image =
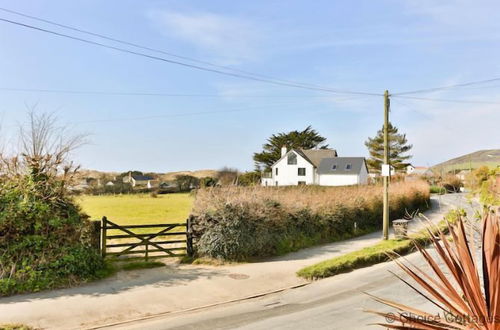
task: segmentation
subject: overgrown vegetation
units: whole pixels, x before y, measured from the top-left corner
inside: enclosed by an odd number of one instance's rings
[[[430,187],[430,193],[433,193],[437,194],[442,195],[446,193],[446,189],[444,187],[440,186],[437,186],[433,185],[431,186]]]
[[[201,189],[197,193],[193,210],[193,226],[195,233],[195,250],[199,257],[221,258],[227,260],[247,260],[253,258],[283,254],[320,243],[340,240],[370,232],[380,228],[382,215],[381,187],[376,186],[329,187],[311,186],[293,187],[226,187],[214,189]],[[392,185],[390,203],[392,218],[402,218],[406,210],[427,209],[429,200],[429,186],[423,182],[414,182],[410,184],[398,183]]]
[[[347,272],[379,263],[391,260],[391,254],[404,255],[412,252],[416,250],[415,243],[421,245],[426,245],[430,243],[429,235],[426,228],[417,233],[409,235],[409,239],[400,240],[394,239],[383,241],[371,246],[349,253],[306,267],[298,271],[296,275],[309,279],[316,279],[328,277]],[[453,210],[446,215],[445,220],[441,221],[432,231],[437,234],[438,230],[445,230],[446,226],[446,221],[451,222],[455,222],[459,217],[464,215],[463,210]]]
[[[466,181],[467,187],[474,193],[478,195],[481,203],[487,206],[500,206],[500,167],[495,168],[491,169],[485,166],[476,169],[469,174]]]
[[[68,153],[82,143],[82,137],[67,137],[63,131],[54,126],[54,117],[30,113],[29,127],[21,132],[22,151],[17,155],[11,157],[1,156],[0,167],[0,295],[7,295],[22,292],[30,292],[71,285],[99,277],[104,264],[98,252],[91,245],[88,216],[84,215],[68,193],[68,188],[77,170],[67,159]]]

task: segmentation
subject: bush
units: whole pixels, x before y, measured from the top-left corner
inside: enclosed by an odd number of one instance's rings
[[[459,192],[461,187],[463,187],[463,183],[462,182],[459,178],[454,175],[447,175],[443,180],[442,185],[444,189],[448,192]]]
[[[430,193],[434,193],[437,194],[442,195],[446,193],[446,189],[444,187],[438,186],[430,186]]]
[[[74,180],[77,170],[67,158],[69,152],[81,144],[81,137],[66,137],[59,134],[65,131],[56,131],[52,116],[30,113],[28,130],[21,129],[21,144],[24,148],[18,155],[8,158],[0,153],[0,296],[21,292],[34,291],[71,285],[98,277],[104,265],[98,250],[91,247],[90,224],[86,215],[82,213],[69,194],[68,188]]]
[[[195,249],[198,256],[234,260],[246,260],[250,258],[278,255],[316,244],[344,239],[377,230],[382,226],[382,188],[377,186],[333,187],[304,186],[302,187],[223,187],[215,189],[202,189],[197,192],[193,212],[193,226],[195,238]],[[416,182],[411,185],[398,183],[391,186],[390,210],[392,219],[404,217],[405,210],[427,209],[429,200],[429,186],[422,182]]]
[[[7,295],[19,292],[44,290],[43,289],[70,285],[96,277],[98,272],[103,266],[103,262],[98,252],[90,246],[90,241],[86,235],[89,229],[89,222],[70,198],[59,194],[58,181],[42,181],[34,180],[32,176],[28,175],[15,179],[10,179],[0,183],[0,251],[0,295]]]

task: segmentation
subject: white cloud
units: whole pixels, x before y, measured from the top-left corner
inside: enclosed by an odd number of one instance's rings
[[[414,146],[415,163],[421,165],[431,165],[466,153],[483,149],[499,148],[500,134],[498,127],[500,120],[500,105],[487,105],[444,103],[416,101],[411,106],[416,110],[427,115],[407,129],[407,134]]]
[[[406,6],[408,14],[419,16],[424,19],[420,28],[432,33],[438,27],[443,31],[447,31],[464,38],[465,40],[472,39],[480,40],[485,39],[494,39],[500,26],[500,22],[496,14],[500,8],[499,2],[495,0],[478,0],[474,1],[464,0],[444,0],[440,1],[428,0],[412,0],[403,2]]]
[[[184,41],[194,46],[199,50],[213,57],[224,64],[233,64],[254,59],[258,54],[258,47],[262,39],[263,32],[258,27],[249,21],[244,19],[203,12],[185,13],[170,11],[157,10],[150,13],[150,18],[161,28],[163,33],[167,35]]]

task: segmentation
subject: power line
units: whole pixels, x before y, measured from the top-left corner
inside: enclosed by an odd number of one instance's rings
[[[224,110],[205,111],[193,112],[184,112],[169,114],[164,114],[144,116],[130,117],[118,117],[106,119],[97,119],[93,120],[81,121],[70,122],[67,124],[76,125],[82,124],[105,123],[119,122],[130,121],[138,121],[156,119],[169,118],[182,117],[204,115],[221,114],[250,111],[257,110],[269,110],[277,107],[282,108],[290,109],[292,107],[300,107],[304,106],[295,102],[292,103],[289,102],[285,103],[278,103],[269,105],[261,106],[252,106],[248,107],[236,108]],[[8,125],[7,127],[18,127],[15,125]],[[352,99],[355,97],[349,97],[345,99]]]
[[[493,82],[500,81],[500,78],[491,78],[493,79],[488,79],[484,80],[468,82],[451,85],[439,87],[423,89],[392,94],[393,96],[397,96],[411,94],[424,93],[428,93],[443,90],[455,88],[460,87],[464,87],[474,85],[484,84]]]
[[[300,84],[309,86],[322,88],[323,86],[307,83],[300,83],[288,80],[281,79],[267,75],[256,73],[227,66],[220,65],[207,61],[197,59],[190,57],[177,54],[167,51],[142,45],[102,34],[60,23],[43,18],[0,7],[0,10],[12,14],[35,20],[74,31],[86,34],[122,44],[162,54],[176,58],[207,65],[218,68],[232,71],[254,76],[287,83]]]
[[[192,64],[182,62],[140,52],[114,46],[58,32],[23,23],[3,18],[0,18],[0,21],[54,35],[97,46],[121,52],[144,57],[150,59],[178,65],[189,68],[244,79],[261,82],[277,85],[296,88],[340,94],[379,96],[383,96],[381,94],[357,91],[348,91],[312,86],[300,83],[278,81],[230,72],[222,71],[218,69],[214,69]]]
[[[107,91],[85,90],[75,90],[53,89],[27,88],[20,88],[0,87],[0,91],[11,92],[33,92],[42,93],[65,94],[99,95],[122,96],[137,96],[172,97],[196,97],[219,98],[227,97],[228,98],[328,98],[332,96],[328,95],[243,95],[205,94],[173,93],[151,92],[141,92],[119,91]]]
[[[395,94],[397,95],[392,95],[393,98],[399,98],[415,100],[429,101],[436,102],[446,102],[453,103],[474,104],[485,104],[496,105],[500,105],[500,102],[488,101],[482,101],[466,100],[444,99],[428,98],[420,97],[404,96],[406,95]]]
[[[291,81],[282,80],[270,76],[238,69],[232,67],[220,65],[207,61],[201,60],[186,56],[180,55],[167,51],[142,45],[113,37],[107,36],[103,34],[90,31],[60,23],[54,21],[23,13],[9,9],[0,7],[0,10],[12,14],[35,20],[74,31],[85,34],[104,39],[129,46],[154,52],[159,53],[176,58],[186,60],[197,63],[208,65],[219,68],[265,78],[280,81],[289,82]],[[317,87],[317,85],[308,84],[308,85]]]

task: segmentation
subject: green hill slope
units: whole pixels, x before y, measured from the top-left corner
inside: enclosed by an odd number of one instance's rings
[[[484,165],[492,168],[500,166],[500,149],[492,149],[488,150],[482,150],[451,159],[433,166],[431,169],[438,172],[442,171],[446,172],[456,170],[470,169],[470,168],[474,169]]]

